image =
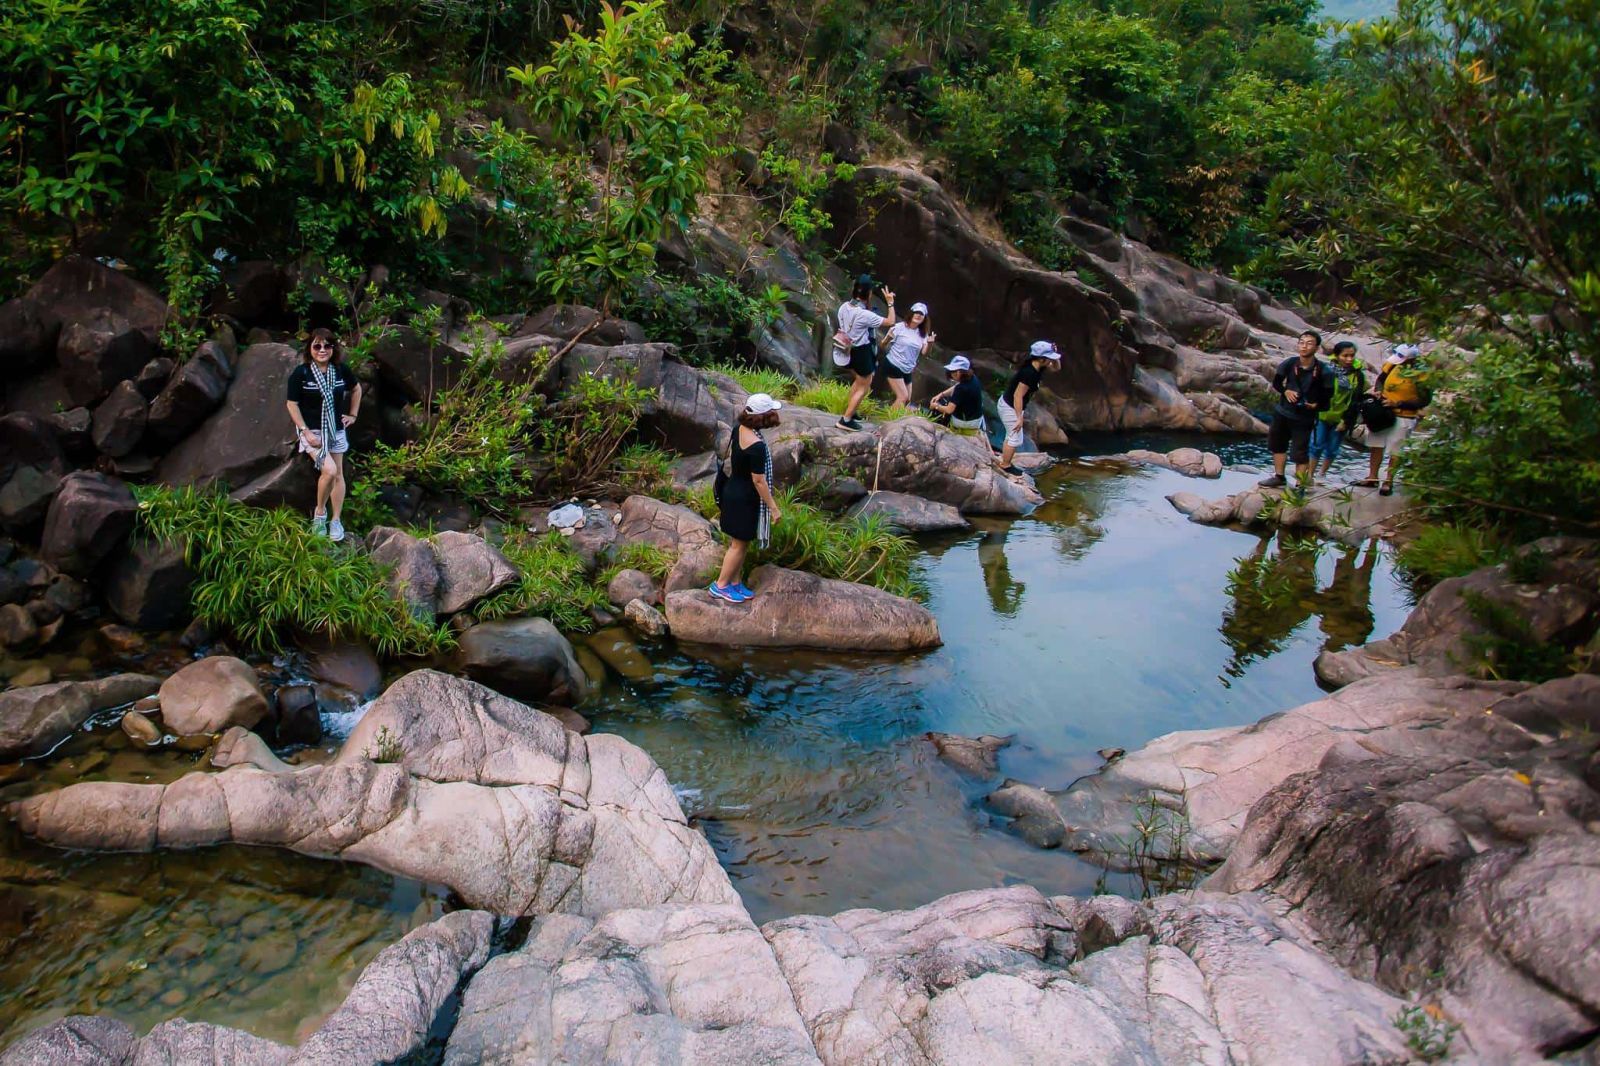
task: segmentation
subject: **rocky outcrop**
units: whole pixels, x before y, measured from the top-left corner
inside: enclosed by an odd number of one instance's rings
[[[1196,448],[1181,448],[1162,453],[1138,448],[1109,458],[1172,469],[1189,477],[1214,479],[1220,477],[1223,467],[1221,460],[1215,453],[1203,452]]]
[[[35,318],[38,339],[55,333],[54,355],[68,393],[74,405],[94,405],[104,398],[119,382],[133,378],[153,355],[168,314],[167,305],[151,288],[132,278],[82,255],[69,255],[55,263],[21,299]]]
[[[11,689],[0,694],[0,762],[39,755],[48,751],[80,727],[97,712],[129,703],[154,693],[160,684],[157,678],[139,674],[121,674],[92,681],[67,681]]]
[[[849,508],[847,513],[852,516],[880,516],[892,526],[911,533],[957,531],[970,529],[971,525],[956,507],[901,493],[884,491],[870,494]]]
[[[190,591],[196,576],[185,560],[183,549],[176,545],[156,542],[136,535],[127,539],[114,557],[105,575],[103,589],[107,604],[115,615],[128,625],[147,630],[170,629],[184,624],[191,616]]]
[[[0,417],[0,526],[15,532],[36,530],[42,522],[68,468],[66,459],[54,428],[44,419],[31,414],[16,412]]]
[[[439,581],[439,567],[433,551],[427,542],[396,528],[381,526],[371,530],[366,537],[365,545],[374,562],[387,570],[386,583],[391,593],[407,607],[415,618],[432,622],[436,613],[436,600]]]
[[[514,698],[540,702],[577,703],[588,695],[588,681],[577,661],[572,646],[553,624],[543,618],[520,618],[476,624],[461,634],[457,656],[459,667],[472,679]]]
[[[211,1066],[282,1066],[290,1060],[292,1049],[239,1030],[177,1019],[159,1024],[141,1039],[127,1025],[105,1016],[70,1016],[27,1035],[0,1054],[0,1066],[143,1066],[147,1064],[207,1064]]]
[[[519,576],[514,566],[496,549],[476,535],[448,531],[432,536],[428,541],[437,563],[438,581],[435,593],[435,611],[441,615],[450,615],[466,609],[479,600],[517,581]]]
[[[203,342],[192,355],[179,366],[149,405],[145,432],[153,442],[162,446],[170,446],[185,437],[222,404],[233,376],[234,361],[230,338],[226,343],[215,339]]]
[[[120,545],[132,528],[137,506],[130,490],[119,479],[95,472],[76,472],[65,477],[48,510],[40,546],[40,558],[58,569],[78,577],[86,576]]]
[[[146,429],[148,402],[135,383],[129,379],[115,384],[107,398],[98,405],[93,412],[92,437],[95,447],[104,455],[114,458],[124,457],[138,445]]]
[[[1207,500],[1193,493],[1181,492],[1167,497],[1170,503],[1193,522],[1209,525],[1240,525],[1247,528],[1276,527],[1313,530],[1333,539],[1353,544],[1391,535],[1410,503],[1402,492],[1383,497],[1375,487],[1315,488],[1305,491],[1256,488],[1215,500]]]
[[[251,735],[236,729],[225,735],[212,760],[227,767],[219,773],[192,773],[169,785],[84,782],[10,804],[6,810],[24,832],[61,847],[139,851],[230,842],[286,847],[305,854],[363,862],[415,880],[446,885],[470,906],[508,915],[566,912],[596,915],[615,909],[671,902],[735,903],[738,898],[703,836],[688,826],[669,783],[646,754],[617,736],[572,734],[554,718],[465,680],[423,669],[404,676],[371,705],[332,763],[289,770],[261,747],[237,742]]]
[[[625,544],[646,544],[662,548],[675,554],[675,562],[664,583],[664,592],[669,594],[679,589],[702,588],[720,566],[724,548],[718,543],[711,523],[686,507],[666,503],[636,494],[626,499],[621,508],[622,519],[618,528],[619,540]]]
[[[1582,538],[1550,537],[1520,547],[1513,561],[1442,581],[1427,592],[1397,633],[1363,646],[1319,654],[1314,665],[1319,680],[1335,687],[1408,665],[1433,676],[1473,672],[1497,665],[1484,610],[1499,610],[1520,621],[1526,642],[1569,651],[1593,637],[1600,624],[1600,543]]]
[[[666,617],[671,630],[680,641],[737,646],[794,647],[859,651],[905,651],[937,646],[940,642],[937,622],[928,610],[915,602],[869,586],[818,577],[769,565],[755,569],[747,582],[758,594],[746,603],[734,604],[711,597],[704,589],[681,589],[666,596]]]
[[[219,733],[233,726],[251,729],[268,714],[268,704],[258,685],[255,670],[242,660],[229,656],[211,656],[186,666],[162,682],[159,693],[163,722],[169,730],[180,735]]]

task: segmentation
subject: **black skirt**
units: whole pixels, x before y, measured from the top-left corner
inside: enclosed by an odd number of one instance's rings
[[[721,501],[720,518],[720,528],[728,537],[742,541],[752,542],[757,539],[759,528],[761,500],[746,477],[743,485],[731,480],[724,490]]]

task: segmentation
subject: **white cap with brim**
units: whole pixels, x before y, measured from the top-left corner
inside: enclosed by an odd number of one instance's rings
[[[947,372],[962,371],[970,371],[971,367],[970,361],[966,356],[960,355],[956,355],[952,359],[944,368]]]
[[[745,409],[749,413],[758,415],[781,410],[782,404],[767,393],[756,393],[747,397]]]
[[[910,310],[911,314],[920,313],[926,316],[929,312],[929,307],[924,303],[918,302],[911,305]]]
[[[1031,345],[1030,352],[1030,359],[1044,359],[1059,362],[1061,357],[1052,341],[1038,340]]]

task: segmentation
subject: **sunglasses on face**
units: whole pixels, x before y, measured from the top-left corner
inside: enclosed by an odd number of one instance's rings
[[[326,342],[319,341],[312,343],[311,347],[313,351],[332,351],[332,345]]]

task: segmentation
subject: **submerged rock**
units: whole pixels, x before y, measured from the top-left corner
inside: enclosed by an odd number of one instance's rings
[[[924,735],[933,745],[940,758],[948,764],[961,771],[975,777],[984,778],[991,777],[998,772],[998,752],[1013,741],[1013,736],[984,735],[974,738],[939,732],[930,732]]]
[[[1162,453],[1141,449],[1137,449],[1111,457],[1171,469],[1190,477],[1214,479],[1220,477],[1223,467],[1220,457],[1213,453],[1186,447]]]
[[[582,700],[588,694],[588,681],[575,657],[572,646],[553,624],[542,618],[520,618],[476,624],[460,636],[457,658],[462,670],[471,678],[514,698],[537,701],[574,702]]]
[[[1383,497],[1377,488],[1347,487],[1313,487],[1303,492],[1256,488],[1215,500],[1207,500],[1192,493],[1182,492],[1167,497],[1170,503],[1193,522],[1210,525],[1238,524],[1248,527],[1266,525],[1313,530],[1346,543],[1358,543],[1390,534],[1398,517],[1410,506],[1402,492]]]
[[[936,618],[922,605],[869,586],[829,579],[768,565],[753,571],[748,582],[758,594],[749,602],[734,604],[715,599],[702,589],[683,589],[667,596],[667,621],[680,641],[741,646],[794,647],[863,651],[902,651],[933,647],[941,643]]]
[[[668,623],[662,613],[642,599],[636,598],[628,603],[623,613],[624,621],[638,633],[646,637],[659,638],[667,635],[669,628]]]

